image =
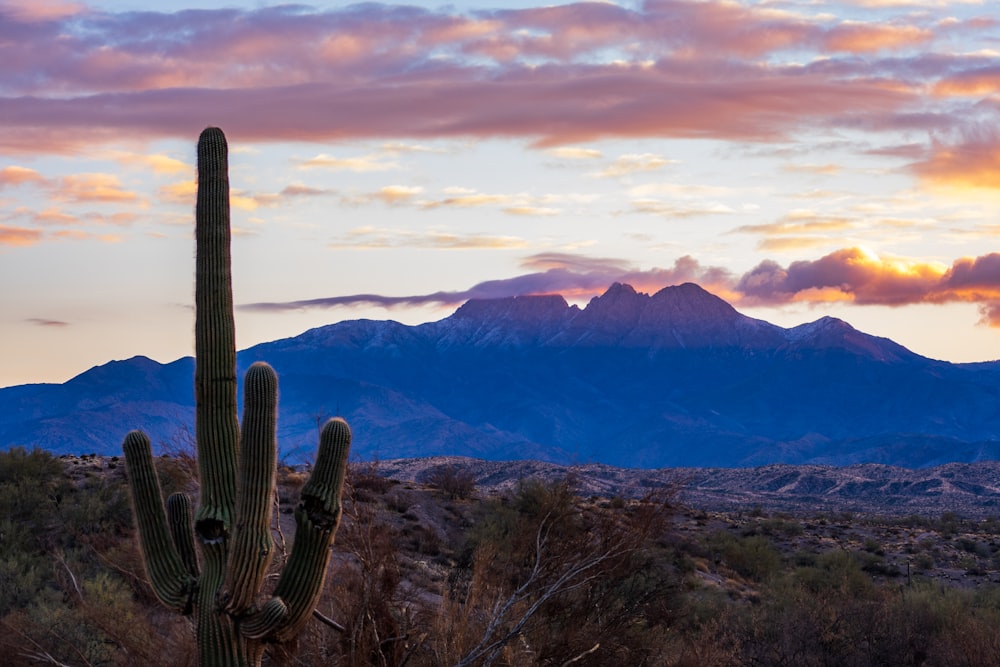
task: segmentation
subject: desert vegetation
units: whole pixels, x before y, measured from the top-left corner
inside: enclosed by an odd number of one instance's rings
[[[318,609],[296,642],[271,649],[264,664],[307,665],[965,665],[1000,665],[1000,521],[992,518],[971,520],[955,514],[887,517],[844,513],[781,513],[753,507],[723,514],[677,504],[673,488],[631,499],[580,494],[572,474],[557,480],[524,479],[504,491],[471,485],[460,469],[429,471],[426,481],[404,482],[383,477],[377,462],[351,464],[343,498],[343,516]],[[0,637],[5,665],[194,665],[197,659],[191,616],[174,615],[159,604],[147,580],[135,537],[123,462],[110,457],[58,458],[44,451],[14,447],[0,454]],[[279,466],[272,532],[276,555],[266,574],[262,601],[276,584],[295,532],[293,512],[308,474],[303,469]],[[190,456],[178,451],[154,461],[165,491],[197,491],[197,471]]]

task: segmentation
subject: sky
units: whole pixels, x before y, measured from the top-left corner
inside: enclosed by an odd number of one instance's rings
[[[240,349],[342,320],[372,317],[413,324],[445,318],[468,298],[558,293],[580,306],[618,281],[650,294],[673,283],[696,282],[750,316],[789,327],[830,315],[935,359],[966,362],[1000,359],[1000,7],[995,2],[920,0],[691,1],[374,3],[164,2],[153,0],[0,0],[0,386],[64,381],[95,365],[142,354],[164,363],[193,353],[195,145],[203,127],[221,126],[229,141],[237,343]]]

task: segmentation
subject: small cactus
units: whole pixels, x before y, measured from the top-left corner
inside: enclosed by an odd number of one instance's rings
[[[203,131],[198,142],[198,191],[196,209],[196,287],[195,350],[196,433],[201,502],[194,514],[188,496],[175,493],[164,503],[154,467],[149,438],[139,430],[128,433],[123,442],[128,479],[145,567],[156,596],[166,607],[183,614],[195,613],[199,661],[204,666],[240,667],[260,664],[266,644],[293,640],[311,617],[323,588],[332,543],[341,517],[341,498],[351,435],[347,422],[335,417],[322,427],[316,464],[295,513],[297,527],[291,553],[269,598],[261,589],[272,555],[271,519],[276,475],[276,424],[278,383],[275,371],[264,362],[253,363],[245,375],[243,422],[238,425],[235,340],[231,278],[228,149],[223,131],[210,127]]]

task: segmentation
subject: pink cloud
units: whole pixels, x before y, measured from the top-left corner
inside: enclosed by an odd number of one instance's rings
[[[7,166],[0,170],[0,187],[20,185],[26,183],[44,184],[46,180],[43,176],[33,169],[17,166]]]
[[[390,5],[364,4],[325,12],[290,5],[249,10],[187,10],[169,14],[151,12],[81,15],[68,22],[17,23],[8,40],[0,40],[0,79],[5,82],[0,104],[0,149],[8,153],[74,152],[126,136],[139,139],[194,136],[207,124],[220,124],[237,141],[329,140],[363,138],[520,137],[545,147],[615,137],[692,137],[762,141],[786,138],[811,128],[935,128],[952,126],[954,115],[928,112],[923,84],[947,74],[957,77],[974,61],[919,57],[881,61],[823,58],[808,65],[780,65],[772,56],[786,50],[826,53],[924,44],[933,37],[928,23],[868,24],[822,21],[810,15],[721,1],[659,0],[631,9],[604,3],[580,3],[550,7],[464,14]],[[968,23],[963,31],[987,30]]]
[[[40,230],[20,227],[13,227],[0,224],[0,246],[27,246],[35,244],[40,240],[42,235]]]
[[[877,24],[844,23],[830,30],[824,38],[824,44],[830,51],[843,51],[853,53],[868,53],[886,49],[891,50],[920,46],[930,42],[935,36],[930,29],[907,25],[900,26]]]
[[[0,10],[0,15],[27,23],[51,21],[71,17],[84,12],[86,7],[81,3],[64,0],[5,0]]]

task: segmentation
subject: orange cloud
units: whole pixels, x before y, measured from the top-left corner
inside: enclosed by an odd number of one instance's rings
[[[383,155],[370,155],[357,157],[341,158],[325,154],[321,154],[300,162],[300,168],[305,169],[319,168],[349,171],[363,173],[398,169],[399,165],[392,161],[387,161]]]
[[[933,32],[927,29],[910,26],[900,26],[850,22],[845,22],[830,30],[825,37],[824,44],[829,50],[853,53],[868,53],[886,49],[892,50],[922,45],[933,39]]]
[[[159,189],[159,194],[160,198],[166,201],[174,203],[191,205],[195,200],[197,193],[197,185],[195,181],[191,180],[189,181],[183,181],[164,186]]]
[[[117,160],[129,167],[138,166],[142,168],[151,170],[155,173],[160,174],[175,175],[195,172],[193,166],[176,158],[161,154],[142,154],[120,153],[115,156]]]
[[[81,223],[80,218],[74,215],[66,213],[57,208],[50,208],[31,214],[32,221],[39,225],[48,226],[74,226]]]
[[[975,98],[1000,95],[1000,70],[995,68],[990,71],[976,71],[946,78],[934,85],[933,90],[934,94],[940,96],[966,96]]]
[[[58,188],[54,194],[55,198],[77,202],[132,203],[139,199],[138,194],[123,189],[119,178],[113,174],[95,173],[66,176],[62,179]]]
[[[479,234],[457,234],[440,231],[434,231],[419,233],[406,230],[366,226],[352,230],[340,241],[330,244],[334,248],[379,249],[401,247],[459,250],[464,249],[503,249],[522,248],[528,245],[523,239],[516,237]]]
[[[928,184],[954,188],[991,189],[1000,189],[1000,133],[977,139],[971,139],[956,145],[935,144],[931,154],[926,160],[912,164],[913,171]]]
[[[416,186],[391,185],[380,188],[372,197],[390,205],[394,205],[411,201],[423,191],[423,188]]]
[[[42,234],[40,230],[20,227],[12,227],[0,224],[0,245],[13,246],[27,246],[32,245],[41,240]]]
[[[46,179],[38,172],[32,169],[14,165],[0,169],[0,187],[7,186],[14,186],[26,183],[31,183],[42,184],[46,183]]]
[[[784,267],[771,260],[765,261],[740,278],[735,288],[743,297],[742,301],[753,304],[777,304],[795,301],[848,300],[858,304],[875,304],[895,306],[918,303],[974,302],[990,302],[1000,299],[1000,253],[994,253],[975,258],[958,259],[949,267],[937,263],[882,257],[860,248],[844,248],[816,260],[795,261]]]

